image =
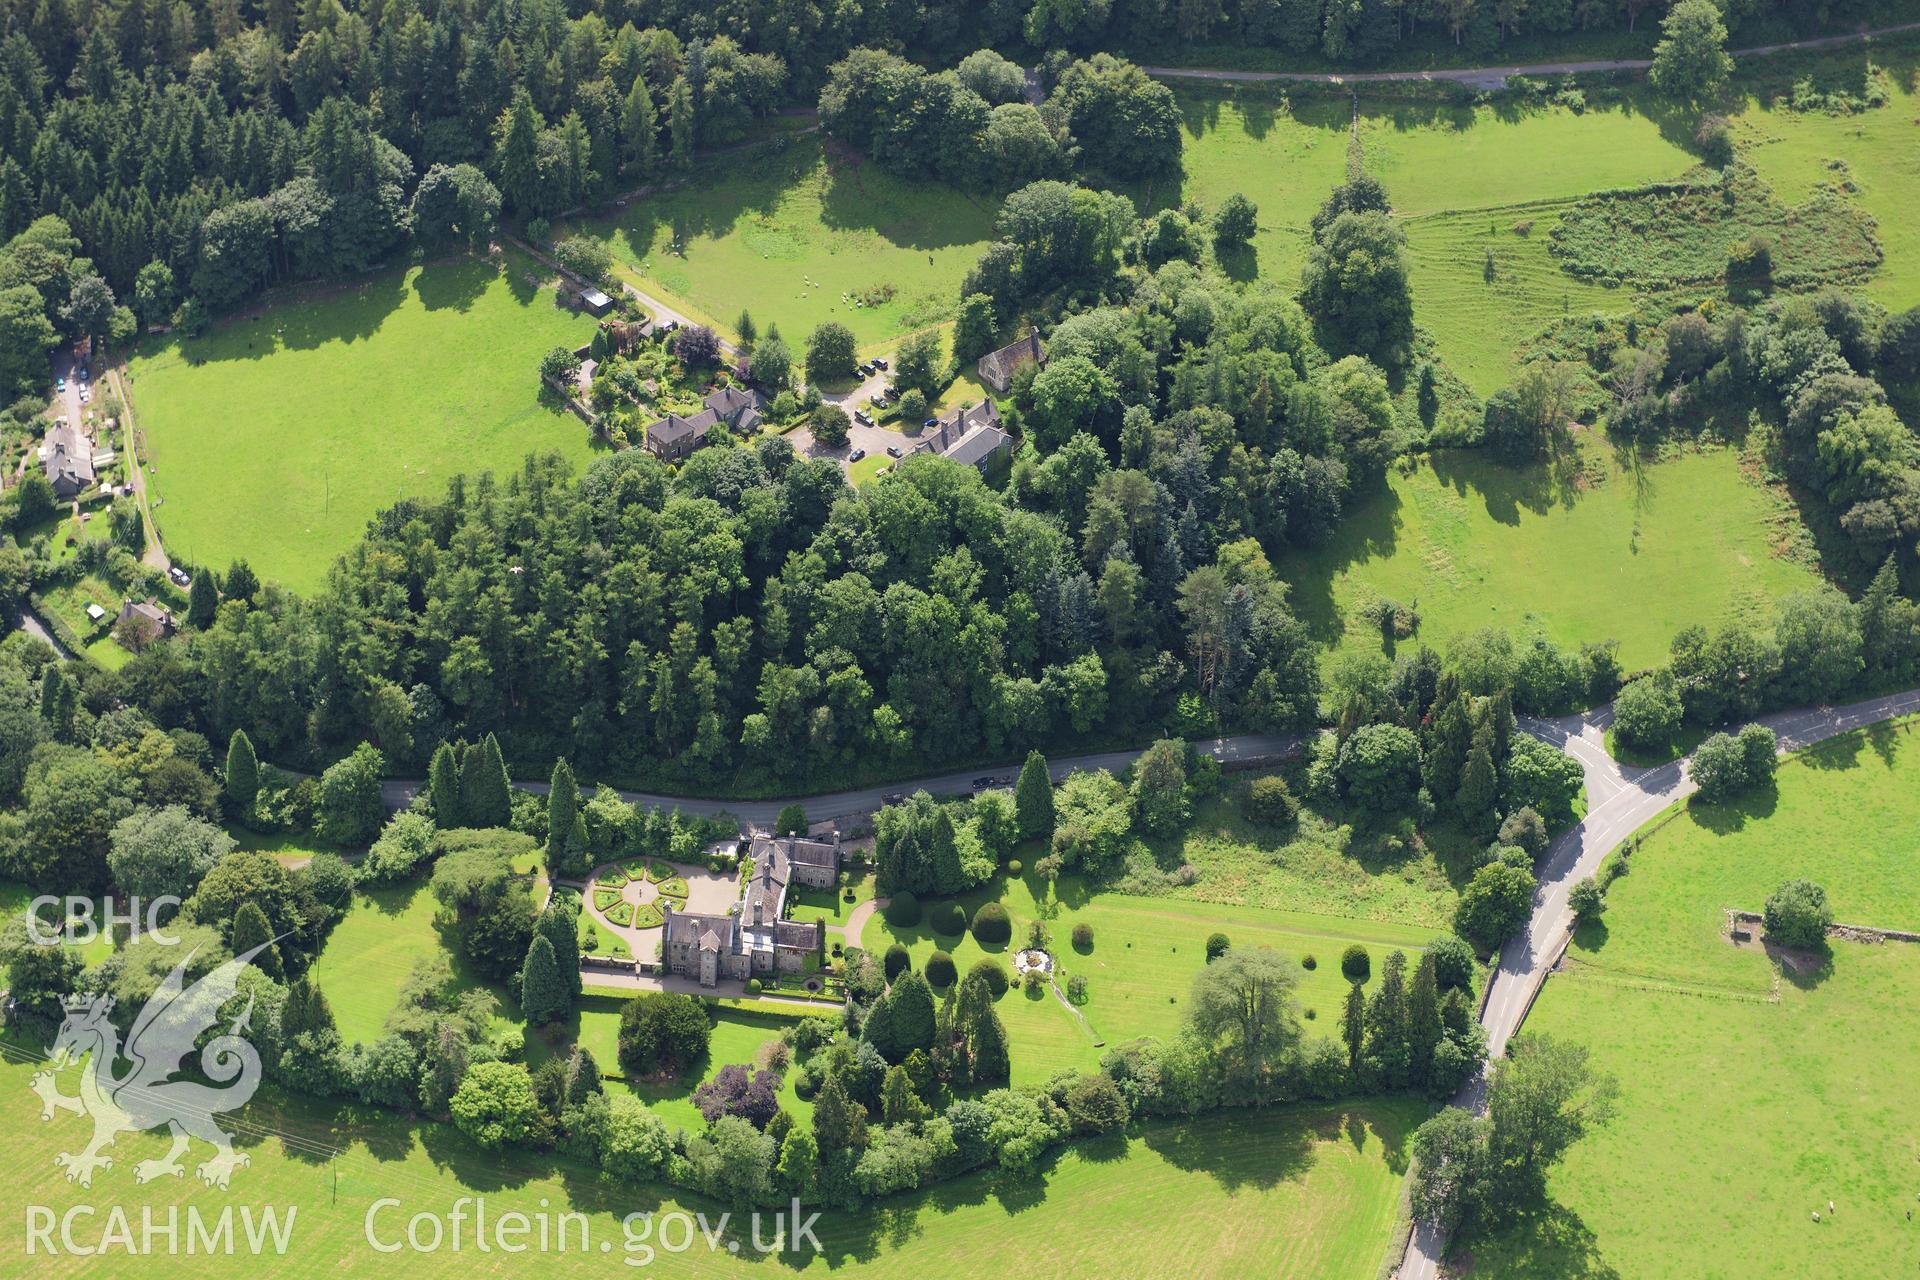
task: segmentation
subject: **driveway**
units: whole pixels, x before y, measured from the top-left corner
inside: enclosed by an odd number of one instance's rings
[[[883,426],[867,426],[857,422],[850,422],[847,443],[836,448],[825,447],[814,440],[810,427],[799,427],[788,436],[799,456],[810,458],[830,458],[840,463],[844,471],[851,471],[851,454],[861,449],[869,456],[885,456],[889,448],[898,449],[904,454],[911,441],[899,431]]]
[[[48,412],[54,418],[65,418],[74,426],[85,426],[94,409],[95,389],[89,389],[87,402],[82,402],[79,378],[84,366],[69,347],[63,347],[55,352],[52,358],[52,374],[55,380],[65,379],[65,389],[54,393]]]
[[[1584,819],[1553,842],[1539,871],[1533,913],[1525,930],[1504,946],[1481,1020],[1487,1031],[1489,1060],[1503,1054],[1570,939],[1574,922],[1567,900],[1574,884],[1596,873],[1605,856],[1663,810],[1695,791],[1685,759],[1650,768],[1623,766],[1605,754],[1604,732],[1612,717],[1610,705],[1586,714],[1553,720],[1520,719],[1522,729],[1579,760],[1586,777],[1590,807]],[[1794,751],[1867,725],[1920,711],[1920,689],[1835,707],[1799,708],[1758,718],[1778,735],[1781,752]],[[1435,1280],[1446,1248],[1445,1236],[1427,1224],[1417,1226],[1397,1274],[1398,1280]],[[1452,1103],[1476,1112],[1485,1109],[1485,1075],[1466,1084]]]

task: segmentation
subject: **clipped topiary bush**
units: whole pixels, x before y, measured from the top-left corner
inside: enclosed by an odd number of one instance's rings
[[[951,954],[944,950],[936,950],[929,958],[922,972],[931,985],[939,989],[944,989],[952,985],[957,979],[957,969]]]
[[[1017,859],[1012,859],[1007,864],[1007,870],[1009,875],[1013,877],[1019,877],[1023,872],[1023,864],[1021,860]]]
[[[1469,943],[1455,935],[1436,938],[1428,947],[1428,953],[1433,958],[1436,983],[1442,990],[1469,988],[1475,961],[1473,949]]]
[[[1086,952],[1092,949],[1094,941],[1094,933],[1091,925],[1083,922],[1075,924],[1071,932],[1072,944],[1077,951]]]
[[[958,902],[948,901],[939,904],[932,909],[930,920],[935,931],[944,936],[958,937],[966,932],[968,923],[965,910]]]
[[[1012,931],[1011,922],[1005,908],[999,903],[991,902],[982,905],[974,915],[971,928],[974,938],[983,945],[998,945],[1007,943],[1011,937]]]
[[[1252,819],[1265,825],[1279,827],[1291,825],[1298,817],[1298,805],[1283,777],[1273,775],[1256,778],[1250,783],[1246,806],[1248,814]]]
[[[1215,932],[1209,936],[1206,942],[1206,955],[1209,963],[1219,958],[1229,950],[1231,945],[1229,937],[1221,932]]]
[[[1363,983],[1370,977],[1371,968],[1370,955],[1364,945],[1354,944],[1346,949],[1342,956],[1341,967],[1342,973],[1349,981]]]
[[[887,979],[890,983],[910,967],[910,955],[907,947],[900,943],[896,942],[888,946],[883,958],[883,968]]]
[[[1312,953],[1304,955],[1301,962],[1303,969],[1310,971],[1317,969],[1317,959]]]
[[[922,909],[918,899],[912,892],[903,890],[894,894],[883,909],[883,913],[888,923],[898,927],[911,927],[919,924],[922,918]]]
[[[1006,992],[1009,980],[1005,967],[996,960],[989,957],[984,957],[973,965],[969,972],[969,978],[975,975],[983,976],[993,996],[997,998]]]
[[[750,978],[746,984],[746,993],[751,996],[756,996],[762,993],[764,989],[763,985],[760,979],[756,978]]]

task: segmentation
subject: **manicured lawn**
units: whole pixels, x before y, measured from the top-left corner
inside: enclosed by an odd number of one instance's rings
[[[285,862],[303,864],[320,852],[341,852],[319,841],[311,832],[262,834],[236,826],[229,826],[226,831],[235,839],[237,848],[266,851]]]
[[[871,899],[875,892],[875,881],[871,873],[861,876],[849,886],[853,892],[853,902],[848,902],[843,891],[838,887],[823,889],[796,884],[790,889],[788,914],[791,919],[806,922],[821,920],[830,926],[843,924],[857,905]]]
[[[42,597],[48,610],[63,620],[84,643],[84,651],[96,664],[108,670],[117,670],[131,660],[133,654],[113,638],[112,631],[126,595],[100,574],[88,574],[71,583],[48,587]],[[97,604],[104,612],[104,616],[97,624],[86,613],[89,604]]]
[[[371,1042],[381,1034],[402,985],[418,961],[440,952],[452,961],[456,984],[463,988],[482,984],[468,969],[434,924],[437,903],[424,881],[356,890],[351,910],[332,929],[310,976],[326,995],[344,1042]],[[501,1016],[519,1022],[517,1004],[502,987],[493,988],[501,1000]]]
[[[742,308],[749,308],[761,329],[776,323],[799,357],[806,334],[828,319],[847,325],[864,346],[948,320],[956,307],[958,286],[989,234],[997,202],[925,182],[899,180],[810,136],[796,138],[784,153],[756,152],[705,160],[676,191],[634,200],[623,210],[554,232],[556,239],[573,229],[606,238],[636,284],[730,335]]]
[[[583,423],[538,401],[537,360],[554,345],[577,345],[591,334],[591,320],[556,306],[554,290],[528,283],[539,269],[521,255],[508,253],[503,271],[484,261],[461,259],[385,272],[361,283],[295,296],[259,315],[220,324],[203,337],[147,345],[131,364],[134,414],[146,437],[158,525],[173,556],[218,566],[243,556],[261,576],[309,592],[324,582],[329,562],[357,539],[369,517],[400,497],[440,495],[454,473],[513,472],[529,452],[556,450],[583,464],[591,450]]]
[[[1051,1161],[1044,1181],[978,1174],[860,1212],[826,1212],[814,1226],[825,1253],[781,1256],[776,1269],[894,1279],[1003,1270],[1009,1257],[1019,1258],[1021,1274],[1046,1280],[1119,1273],[1150,1257],[1178,1260],[1159,1272],[1202,1280],[1257,1274],[1282,1280],[1371,1280],[1398,1210],[1407,1136],[1427,1112],[1418,1102],[1386,1100],[1346,1107],[1276,1108],[1145,1126],[1133,1136],[1072,1149]],[[196,1258],[197,1273],[211,1280],[246,1280],[264,1273],[309,1280],[394,1267],[419,1277],[604,1276],[626,1258],[620,1219],[632,1212],[704,1211],[716,1224],[724,1206],[653,1186],[612,1183],[571,1162],[518,1150],[484,1154],[450,1128],[338,1103],[312,1104],[267,1088],[240,1117],[251,1164],[235,1174],[232,1193],[251,1207],[295,1208],[294,1240],[285,1255],[257,1259],[241,1251]],[[140,1207],[195,1206],[212,1217],[231,1196],[208,1191],[191,1177],[134,1184],[130,1166],[165,1150],[165,1134],[123,1135],[90,1192],[62,1181],[52,1157],[83,1145],[86,1123],[68,1115],[43,1125],[27,1083],[33,1067],[10,1057],[0,1061],[0,1111],[20,1138],[0,1185],[7,1203],[49,1205],[57,1216],[75,1204],[102,1205],[89,1230],[105,1226],[105,1203],[125,1205],[138,1228]],[[461,1197],[484,1195],[487,1215],[580,1212],[590,1217],[590,1249],[580,1252],[576,1226],[568,1250],[518,1256],[476,1252],[469,1234],[462,1250],[382,1255],[368,1244],[365,1222],[377,1199],[396,1196],[403,1204],[374,1219],[380,1239],[404,1238],[408,1217],[424,1211],[444,1220]],[[728,1278],[755,1274],[747,1218],[734,1214],[711,1251],[696,1230],[691,1251],[653,1256],[663,1274]],[[63,1253],[34,1259],[34,1275],[142,1280],[177,1274],[177,1258],[112,1255],[84,1258]],[[341,1151],[333,1161],[295,1144],[305,1139]]]
[[[1553,1277],[1612,1274],[1654,1278],[1757,1274],[1903,1274],[1920,1262],[1920,1244],[1904,1212],[1915,1204],[1913,1134],[1920,1130],[1920,1106],[1907,1065],[1920,1058],[1920,946],[1832,943],[1830,968],[1822,974],[1783,975],[1761,951],[1732,947],[1723,936],[1726,907],[1758,908],[1779,880],[1801,874],[1825,884],[1842,921],[1920,928],[1920,903],[1913,895],[1913,833],[1920,818],[1920,747],[1910,721],[1823,744],[1782,765],[1777,795],[1734,806],[1691,806],[1652,829],[1610,893],[1603,929],[1582,929],[1568,971],[1551,977],[1526,1027],[1583,1042],[1623,1086],[1617,1121],[1579,1144],[1552,1178],[1553,1209],[1500,1239],[1475,1245],[1475,1277]]]
[[[716,1008],[706,1064],[695,1071],[670,1081],[609,1081],[609,1088],[629,1088],[670,1125],[700,1133],[706,1123],[691,1099],[695,1088],[726,1065],[738,1063],[757,1068],[762,1047],[778,1038],[791,1019],[760,1017],[745,1011]],[[624,1076],[618,1058],[618,1029],[624,1000],[598,996],[585,996],[568,1035],[559,1036],[551,1047],[530,1037],[530,1060],[539,1060],[548,1053],[566,1051],[576,1043],[588,1049],[605,1074]],[[778,1092],[781,1107],[803,1120],[811,1115],[811,1103],[801,1101],[794,1092],[795,1071],[789,1066]]]
[[[1011,987],[997,1003],[1012,1044],[1012,1075],[1014,1084],[1040,1084],[1061,1067],[1095,1068],[1103,1048],[1140,1036],[1165,1036],[1179,1029],[1193,975],[1204,966],[1207,936],[1224,931],[1235,946],[1269,946],[1294,959],[1315,956],[1316,969],[1299,971],[1298,1000],[1315,1014],[1309,1032],[1335,1036],[1347,985],[1339,970],[1340,953],[1355,940],[1370,947],[1377,976],[1387,952],[1398,947],[1414,954],[1437,934],[1433,928],[1110,893],[1088,894],[1077,877],[1062,877],[1047,919],[1063,991],[1069,974],[1083,973],[1090,983],[1085,1026],[1054,997]],[[1045,883],[1033,875],[1014,880],[1001,875],[960,899],[970,916],[980,903],[995,898],[1005,905],[1013,921],[1013,943],[985,949],[969,933],[957,938],[935,933],[930,923],[897,929],[876,912],[859,941],[867,949],[882,950],[896,940],[907,944],[918,969],[937,948],[950,951],[962,976],[983,955],[993,955],[1011,972],[1011,954],[1025,945],[1029,922],[1041,915]],[[1073,926],[1085,922],[1095,930],[1093,948],[1082,954],[1070,943]],[[929,921],[937,902],[928,902]]]
[[[1382,597],[1417,606],[1422,622],[1417,640],[1441,648],[1454,636],[1489,626],[1517,634],[1541,632],[1563,645],[1617,639],[1623,665],[1630,670],[1663,660],[1673,635],[1685,626],[1769,617],[1773,600],[1818,584],[1815,573],[1774,550],[1798,529],[1795,515],[1767,491],[1743,478],[1739,455],[1726,449],[1686,453],[1661,462],[1622,461],[1598,440],[1582,434],[1578,475],[1568,465],[1511,467],[1477,452],[1439,452],[1421,461],[1410,475],[1394,473],[1384,491],[1354,503],[1329,545],[1283,559],[1278,571],[1292,586],[1291,602],[1321,641],[1377,649],[1381,637],[1364,610]]]
[[[95,916],[96,933],[90,941],[72,943],[77,949],[83,964],[90,966],[105,960],[114,950],[112,939],[103,923],[100,904],[96,903]],[[24,913],[32,899],[38,895],[27,885],[12,881],[0,880],[0,923],[10,922],[14,916]],[[41,917],[47,929],[56,929],[60,913],[58,908],[49,907],[42,910]],[[6,967],[0,964],[0,975],[5,975]]]
[[[883,453],[875,452],[853,464],[848,470],[848,481],[856,487],[861,487],[874,481],[881,472],[892,465],[895,460]]]

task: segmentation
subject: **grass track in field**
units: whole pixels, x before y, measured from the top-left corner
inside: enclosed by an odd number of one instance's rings
[[[223,569],[232,558],[246,558],[259,575],[309,593],[322,584],[332,558],[352,546],[372,514],[403,496],[439,497],[453,473],[514,472],[529,452],[556,450],[583,464],[590,452],[587,429],[576,417],[539,403],[537,364],[553,345],[577,345],[591,334],[591,320],[556,307],[552,290],[527,284],[533,263],[509,252],[504,272],[478,259],[457,259],[386,271],[359,283],[300,294],[257,315],[221,323],[203,337],[147,345],[131,364],[135,419],[144,432],[162,537],[173,556]]]
[[[1780,880],[1801,874],[1825,884],[1841,921],[1920,929],[1920,903],[1913,894],[1914,832],[1920,828],[1920,743],[1912,720],[1821,744],[1781,766],[1777,793],[1726,806],[1689,806],[1649,835],[1609,894],[1603,929],[1583,927],[1570,954],[1572,969],[1549,979],[1527,1026],[1590,1046],[1596,1062],[1620,1078],[1623,1092],[1617,1121],[1577,1145],[1551,1179],[1552,1211],[1493,1241],[1476,1244],[1473,1277],[1538,1278],[1616,1274],[1654,1280],[1741,1275],[1908,1275],[1920,1266],[1920,1237],[1905,1212],[1915,1207],[1920,1102],[1909,1066],[1920,1058],[1920,945],[1834,942],[1825,974],[1780,978],[1764,953],[1732,947],[1722,936],[1725,907],[1759,908]]]
[[[1422,624],[1417,640],[1444,650],[1449,639],[1482,627],[1546,634],[1562,645],[1616,638],[1624,665],[1631,670],[1663,659],[1674,634],[1687,625],[1768,616],[1772,600],[1819,583],[1813,571],[1772,553],[1773,521],[1783,517],[1772,495],[1742,477],[1738,455],[1722,448],[1626,467],[1604,444],[1582,440],[1587,478],[1574,485],[1542,464],[1516,469],[1474,452],[1442,452],[1422,461],[1411,475],[1392,474],[1387,491],[1355,502],[1328,546],[1283,559],[1277,569],[1291,585],[1291,603],[1320,640],[1356,648],[1381,646],[1379,632],[1362,612],[1381,596],[1419,607]]]
[[[1407,235],[1416,322],[1431,332],[1448,365],[1482,398],[1512,381],[1516,350],[1562,316],[1621,311],[1633,305],[1632,291],[1576,278],[1563,272],[1547,249],[1563,202],[1541,202],[1494,210],[1440,213],[1406,219],[1402,225]],[[1492,278],[1488,279],[1487,258],[1493,258]]]

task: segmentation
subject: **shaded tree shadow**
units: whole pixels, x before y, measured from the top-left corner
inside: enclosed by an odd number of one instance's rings
[[[1500,462],[1480,452],[1464,450],[1438,450],[1429,457],[1436,477],[1463,497],[1477,496],[1490,518],[1503,525],[1517,525],[1521,509],[1541,515],[1555,508],[1571,509],[1578,499],[1578,448],[1562,445],[1540,461],[1517,465]]]
[[[898,248],[926,251],[978,243],[989,238],[998,204],[931,181],[910,181],[890,175],[864,157],[836,150],[826,152],[827,176],[822,198],[822,220],[833,230],[871,231]]]
[[[1823,943],[1818,951],[1790,948],[1766,939],[1763,934],[1762,946],[1780,974],[1797,989],[1808,991],[1815,989],[1829,978],[1833,971],[1833,955],[1831,945]]]
[[[1489,1239],[1501,1259],[1501,1274],[1553,1277],[1557,1280],[1620,1280],[1619,1272],[1602,1258],[1597,1237],[1576,1212],[1556,1202],[1522,1211],[1512,1224]]]
[[[1797,753],[1793,758],[1794,764],[1823,771],[1852,769],[1857,766],[1868,741],[1868,733],[1856,731],[1838,735]]]
[[[1244,283],[1256,279],[1259,273],[1258,251],[1252,244],[1233,248],[1216,250],[1216,260],[1222,272],[1231,280]]]
[[[1397,548],[1397,534],[1402,522],[1400,493],[1383,480],[1348,504],[1344,515],[1327,543],[1301,551],[1291,558],[1281,574],[1289,584],[1288,604],[1318,644],[1335,644],[1344,634],[1347,622],[1334,595],[1334,582],[1351,568],[1369,561],[1391,559]]]
[[[489,283],[500,271],[490,263],[470,258],[438,261],[424,265],[414,278],[413,288],[428,311],[447,309],[464,312],[470,309],[484,294]]]
[[[1715,802],[1703,801],[1697,793],[1688,800],[1687,815],[1701,826],[1718,835],[1729,835],[1742,830],[1750,820],[1764,820],[1774,813],[1778,804],[1777,787],[1769,786],[1758,788]]]
[[[407,267],[403,264],[382,269],[360,280],[278,288],[260,296],[198,337],[171,336],[146,354],[161,358],[170,350],[192,368],[221,361],[263,359],[281,349],[310,350],[332,341],[351,342],[371,337],[405,300]]]

